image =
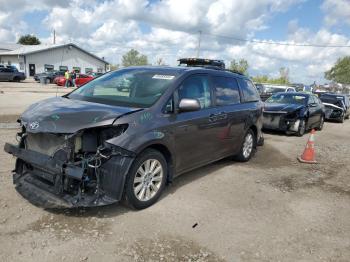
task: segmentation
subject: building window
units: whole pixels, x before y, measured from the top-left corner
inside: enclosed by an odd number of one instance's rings
[[[81,68],[79,67],[73,67],[73,69],[76,73],[80,73],[81,72]]]
[[[103,71],[103,69],[102,68],[98,68],[97,71],[98,73],[102,73]]]
[[[60,71],[64,72],[68,70],[68,66],[59,66],[59,71]]]
[[[92,73],[93,72],[93,68],[85,68],[85,73],[88,74]]]
[[[44,67],[45,71],[53,71],[54,69],[54,65],[45,64]]]

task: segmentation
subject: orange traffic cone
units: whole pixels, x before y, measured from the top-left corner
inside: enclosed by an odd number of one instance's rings
[[[315,130],[313,129],[312,129],[310,136],[307,143],[304,151],[300,158],[299,156],[298,159],[298,160],[303,163],[317,163],[317,161],[315,159],[314,139]]]

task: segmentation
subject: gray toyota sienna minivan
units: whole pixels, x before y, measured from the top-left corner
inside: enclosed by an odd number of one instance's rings
[[[194,67],[193,60],[185,67],[131,67],[107,73],[63,96],[48,99],[32,105],[20,116],[21,131],[17,134],[19,145],[5,144],[5,151],[17,157],[13,178],[17,191],[33,203],[48,207],[70,207],[107,205],[125,199],[136,209],[146,208],[156,202],[167,184],[180,174],[226,157],[233,156],[240,161],[247,161],[252,157],[257,145],[263,141],[261,130],[263,105],[255,87],[246,76],[228,71],[217,65],[211,60],[198,60]]]

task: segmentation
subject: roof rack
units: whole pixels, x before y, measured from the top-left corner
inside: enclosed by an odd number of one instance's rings
[[[237,74],[241,75],[245,75],[240,72],[234,70],[226,69],[225,68],[225,64],[223,60],[217,60],[198,58],[181,58],[177,61],[179,61],[179,65],[185,65],[188,67],[202,67],[208,69],[221,70]]]
[[[198,58],[181,58],[178,60],[180,64],[178,65],[194,66],[201,67],[210,66],[217,67],[221,69],[225,69],[225,64],[223,60],[217,60]]]

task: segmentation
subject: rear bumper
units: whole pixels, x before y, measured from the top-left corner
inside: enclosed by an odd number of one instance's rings
[[[88,190],[83,189],[84,184],[90,183],[84,177],[85,173],[89,172],[88,168],[84,168],[80,166],[62,162],[53,158],[34,151],[24,149],[17,146],[6,143],[4,149],[8,153],[17,157],[16,167],[13,174],[13,181],[19,193],[33,204],[46,208],[62,208],[85,207],[100,206],[112,204],[121,200],[126,176],[131,165],[133,158],[124,156],[112,156],[101,165],[98,169],[100,180],[98,189]],[[67,184],[68,182],[78,186],[78,190],[72,191]]]

